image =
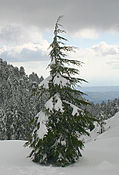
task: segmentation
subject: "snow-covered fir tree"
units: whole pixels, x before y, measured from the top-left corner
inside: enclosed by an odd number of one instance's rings
[[[87,111],[83,110],[82,106],[89,104],[81,98],[81,92],[75,89],[77,84],[84,80],[80,78],[75,78],[75,76],[80,71],[72,66],[80,66],[80,61],[68,59],[66,57],[66,51],[72,51],[73,47],[66,46],[64,42],[67,41],[64,37],[60,35],[65,31],[59,28],[61,28],[59,21],[61,17],[59,17],[56,23],[54,31],[54,36],[53,41],[50,46],[51,50],[49,55],[51,60],[49,65],[50,69],[50,75],[40,83],[37,92],[41,98],[44,93],[49,93],[49,97],[47,101],[44,105],[42,109],[34,118],[34,128],[31,136],[27,144],[32,148],[31,156],[33,161],[42,164],[47,165],[51,164],[55,166],[66,166],[73,163],[77,161],[81,155],[81,150],[84,146],[83,141],[79,138],[83,134],[88,134],[87,130],[93,123],[93,119]],[[76,98],[76,95],[80,96],[80,99]]]

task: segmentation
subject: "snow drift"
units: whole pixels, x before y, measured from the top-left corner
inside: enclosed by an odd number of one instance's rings
[[[53,167],[51,166],[45,167],[34,163],[28,158],[27,157],[30,151],[29,148],[27,148],[23,146],[25,142],[26,141],[0,141],[0,174],[3,175],[70,175],[74,174],[77,175],[81,174],[86,175],[118,175],[119,173],[119,113],[116,114],[116,115],[107,121],[107,126],[106,124],[107,131],[106,131],[102,134],[97,136],[93,131],[91,134],[91,136],[87,143],[85,144],[85,148],[83,152],[82,151],[83,156],[77,163],[65,168]]]

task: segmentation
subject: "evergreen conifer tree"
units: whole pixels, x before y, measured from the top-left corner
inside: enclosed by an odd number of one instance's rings
[[[33,121],[34,125],[34,128],[30,138],[27,144],[32,148],[31,156],[33,161],[42,164],[47,165],[51,164],[55,166],[66,166],[71,164],[77,161],[81,155],[81,150],[84,146],[83,141],[79,138],[83,134],[88,134],[87,130],[93,123],[93,118],[89,115],[87,111],[83,110],[83,106],[88,104],[81,96],[83,93],[76,89],[76,84],[86,80],[79,78],[75,78],[75,75],[78,74],[78,69],[73,68],[70,65],[80,66],[80,61],[68,59],[66,59],[66,51],[72,51],[73,47],[66,46],[64,42],[67,41],[64,37],[60,35],[65,31],[60,29],[62,27],[59,23],[60,17],[59,17],[56,23],[54,31],[54,36],[53,41],[50,46],[51,50],[49,56],[50,54],[51,61],[49,65],[50,69],[50,76],[43,80],[39,85],[37,92],[41,98],[44,93],[49,93],[49,97],[47,101],[44,105],[42,109],[36,116]],[[77,99],[77,94],[81,98]]]

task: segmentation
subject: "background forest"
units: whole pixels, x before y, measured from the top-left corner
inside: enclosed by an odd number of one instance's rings
[[[29,125],[29,124],[33,118],[41,109],[46,100],[47,100],[48,94],[44,94],[44,95],[41,100],[37,95],[34,96],[32,95],[33,91],[44,78],[42,76],[40,77],[35,73],[33,73],[28,76],[25,72],[24,67],[20,67],[20,69],[11,65],[10,66],[7,62],[0,59],[0,139],[3,140],[27,140],[29,136],[29,134],[32,130],[32,125]],[[89,112],[94,116],[99,119],[103,120],[107,119],[111,117],[117,112],[119,111],[119,99],[116,99],[111,101],[109,100],[106,104],[103,100],[103,102],[99,104],[93,104],[87,107]]]

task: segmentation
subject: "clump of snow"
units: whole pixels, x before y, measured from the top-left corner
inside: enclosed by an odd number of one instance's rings
[[[58,138],[57,143],[61,143],[59,144],[66,146],[66,141],[64,139],[63,141],[61,137],[59,137],[59,140]]]
[[[40,126],[38,130],[37,129],[37,125],[36,128],[33,130],[37,130],[37,133],[40,139],[43,139],[45,135],[46,135],[48,131],[47,130],[47,126],[46,126],[48,119],[48,115],[44,112],[43,111],[39,112],[36,116],[37,119],[38,117],[38,119],[37,123],[38,122]],[[59,111],[63,113],[64,112],[63,107],[63,106],[62,102],[58,93],[56,94],[47,101],[45,105],[45,108],[49,110],[50,112],[54,110],[53,109],[57,111]],[[55,103],[53,101],[54,99]]]
[[[50,111],[54,110],[53,109],[53,97],[52,97],[46,102],[45,106],[47,110],[48,109]]]
[[[64,139],[62,142],[61,140],[61,145],[65,145],[64,146],[66,145],[66,141]]]
[[[72,104],[69,105],[73,108],[72,113],[73,117],[75,115],[79,115],[79,112],[81,112],[81,109],[80,109],[76,106]]]
[[[43,88],[48,89],[49,87],[49,83],[52,78],[53,77],[49,76],[47,78],[42,81],[39,85],[39,89]]]
[[[37,133],[40,139],[43,139],[44,135],[46,135],[48,131],[47,130],[46,124],[48,120],[48,116],[42,111],[38,113],[36,117],[38,117],[38,123],[40,123],[40,127],[37,131]],[[36,129],[36,128],[35,127],[35,129]]]
[[[62,102],[58,93],[56,94],[47,101],[45,105],[46,109],[50,110],[48,111],[53,111],[53,109],[57,111],[59,111],[63,113],[64,112],[63,107],[63,106]],[[54,102],[53,103],[53,101],[54,101]]]
[[[56,85],[60,86],[62,88],[63,87],[67,87],[65,86],[69,85],[69,80],[68,80],[62,76],[58,73],[57,73],[53,79],[53,84]],[[39,89],[43,88],[48,89],[49,87],[49,83],[52,79],[52,76],[48,76],[47,78],[42,81],[39,85]]]
[[[75,115],[79,115],[80,112],[83,112],[82,109],[72,104],[65,100],[64,101],[64,102],[70,105],[72,109],[72,115],[74,116]]]
[[[58,73],[57,73],[53,80],[54,85],[60,85],[61,89],[62,87],[66,87],[69,83],[69,80],[68,80],[62,76]]]
[[[55,102],[55,107],[54,107],[56,111],[59,111],[63,113],[64,112],[63,107],[63,106],[60,96],[59,97],[58,92],[55,96],[56,104]]]

